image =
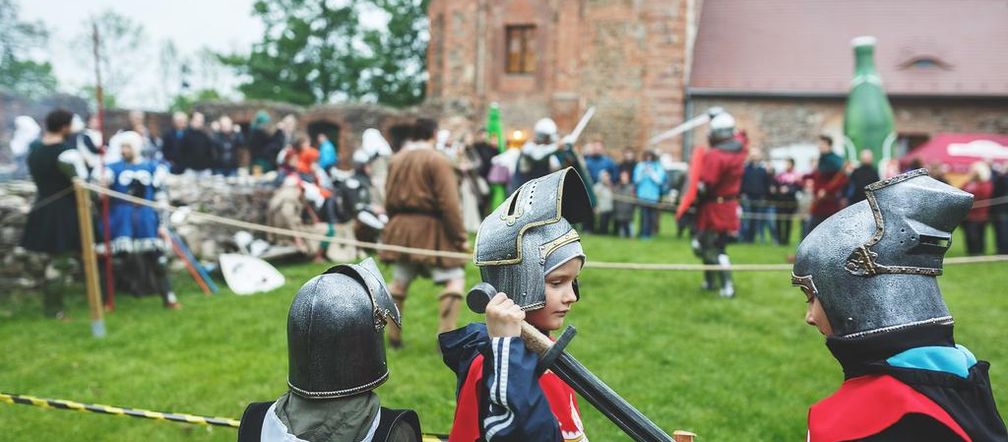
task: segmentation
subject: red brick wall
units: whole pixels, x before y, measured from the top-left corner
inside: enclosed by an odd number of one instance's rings
[[[682,122],[683,105],[686,16],[687,0],[517,0],[501,1],[479,0],[432,0],[430,8],[431,44],[428,50],[429,83],[428,94],[433,100],[465,102],[476,117],[481,119],[489,102],[500,102],[505,129],[529,128],[541,117],[552,116],[563,133],[570,131],[589,106],[597,106],[595,118],[584,133],[586,137],[600,136],[612,150],[628,146],[640,147],[652,135]],[[531,74],[505,74],[505,27],[511,24],[534,24],[536,28],[537,59],[535,72]],[[677,153],[681,143],[669,142],[659,146]]]

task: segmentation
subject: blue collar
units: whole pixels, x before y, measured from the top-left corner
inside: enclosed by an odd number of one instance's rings
[[[954,347],[940,346],[926,346],[909,349],[886,359],[887,363],[891,366],[903,368],[938,371],[955,375],[965,379],[969,377],[969,369],[978,362],[975,356],[965,347],[960,344]]]

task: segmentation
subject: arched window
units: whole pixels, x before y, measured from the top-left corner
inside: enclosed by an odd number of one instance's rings
[[[940,69],[950,69],[951,65],[936,57],[924,55],[925,56],[914,56],[899,66],[903,69],[933,70]]]

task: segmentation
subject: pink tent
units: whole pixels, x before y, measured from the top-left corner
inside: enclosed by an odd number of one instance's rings
[[[977,161],[992,161],[996,163],[1008,164],[1008,135],[973,133],[938,133],[925,143],[901,157],[899,161],[901,168],[906,168],[913,159],[919,159],[924,166],[934,163],[947,164],[951,173],[966,174],[971,164]]]

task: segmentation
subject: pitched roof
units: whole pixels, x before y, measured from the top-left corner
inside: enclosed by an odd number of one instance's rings
[[[704,0],[695,44],[690,89],[694,94],[845,95],[853,75],[854,61],[851,40],[860,35],[877,36],[875,62],[887,93],[891,95],[916,96],[954,95],[963,96],[1008,96],[1008,0]]]

